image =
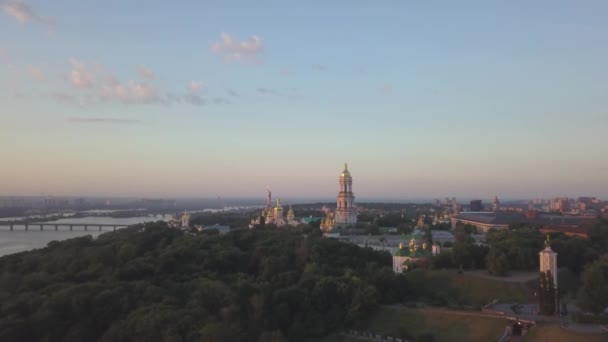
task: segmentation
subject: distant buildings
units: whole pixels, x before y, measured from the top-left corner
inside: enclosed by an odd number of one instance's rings
[[[559,197],[551,199],[549,207],[549,210],[563,213],[568,212],[570,209],[570,202],[568,198],[569,197]]]
[[[470,202],[469,209],[470,211],[475,212],[479,212],[483,210],[483,205],[481,200],[471,200]]]
[[[592,218],[589,217],[577,216],[566,216],[551,214],[540,214],[533,211],[529,211],[525,215],[517,212],[505,212],[500,211],[496,212],[462,212],[456,215],[451,218],[452,229],[455,229],[459,223],[472,225],[476,227],[479,232],[486,232],[492,229],[508,229],[510,225],[521,224],[526,224],[540,227],[542,232],[544,228],[548,231],[559,231],[566,234],[586,236],[583,231],[582,224]]]
[[[179,215],[174,215],[172,219],[167,222],[170,228],[182,228],[186,229],[190,227],[190,216],[188,212],[186,211],[185,210],[181,217],[177,216]]]

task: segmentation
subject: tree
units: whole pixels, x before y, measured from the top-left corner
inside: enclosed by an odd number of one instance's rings
[[[258,229],[235,229],[224,235],[182,231],[168,228],[166,223],[151,223],[104,234],[95,239],[88,237],[56,242],[47,248],[0,257],[0,341],[7,341],[203,341],[316,340],[339,328],[351,326],[365,319],[379,303],[391,304],[403,300],[411,291],[406,277],[391,272],[391,254],[319,237],[305,225],[283,230],[261,225]]]
[[[597,314],[603,312],[608,306],[608,255],[605,255],[586,267],[582,274],[582,286],[579,291],[577,299],[578,299],[578,304],[581,309]]]
[[[508,274],[509,268],[508,258],[507,258],[506,254],[496,248],[492,248],[489,252],[486,257],[486,267],[489,273],[495,275],[501,276],[505,276]]]

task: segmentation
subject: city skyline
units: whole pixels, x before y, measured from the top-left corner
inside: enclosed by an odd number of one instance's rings
[[[137,2],[110,1],[98,6],[69,1],[57,2],[0,0],[0,143],[3,147],[0,174],[0,196],[23,195],[157,197],[262,197],[268,183],[284,198],[333,198],[343,162],[348,162],[355,182],[353,192],[357,198],[413,199],[449,197],[519,199],[589,196],[608,198],[605,132],[608,127],[607,47],[603,42],[608,34],[606,2],[542,1],[524,4],[469,1],[436,5],[388,1],[365,5],[345,1],[297,3],[269,2],[261,4],[186,1],[177,6],[162,2],[141,7]]]

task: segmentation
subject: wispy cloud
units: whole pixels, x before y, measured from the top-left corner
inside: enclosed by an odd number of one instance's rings
[[[240,97],[240,94],[236,91],[232,89],[228,89],[226,90],[228,94],[229,95],[233,97]]]
[[[80,61],[75,59],[71,59],[70,62],[72,69],[67,77],[72,85],[79,88],[90,88],[94,86],[95,76],[95,71],[91,70],[86,64]]]
[[[316,71],[322,72],[327,71],[328,67],[326,65],[320,64],[313,64],[312,67],[313,70]]]
[[[87,90],[90,96],[96,97],[103,102],[119,102],[127,104],[149,104],[162,102],[162,97],[157,89],[151,83],[132,80],[127,82],[122,82],[110,72],[106,71],[102,66],[88,64],[76,59],[71,59],[70,62],[72,69],[68,75],[67,79],[74,87]],[[146,68],[145,73],[148,79],[154,74]]]
[[[269,88],[262,87],[258,87],[256,90],[258,93],[263,94],[276,94],[278,93],[274,90]]]
[[[63,103],[78,104],[79,102],[77,97],[73,95],[66,92],[61,91],[57,91],[52,94],[52,97],[56,99],[58,101]]]
[[[105,85],[102,87],[99,94],[101,99],[108,102],[117,101],[127,104],[145,104],[158,103],[162,100],[158,90],[152,85],[135,81],[130,81],[126,83],[122,83],[116,80],[115,84]]]
[[[253,36],[245,40],[240,41],[234,38],[229,33],[221,33],[221,39],[211,44],[211,51],[223,57],[225,61],[234,62],[259,62],[264,48],[262,41],[259,37]]]
[[[13,18],[17,21],[23,24],[31,22],[36,22],[49,25],[53,25],[53,20],[39,16],[30,6],[23,1],[19,0],[0,0],[0,6],[5,13]]]
[[[191,81],[188,86],[187,93],[183,97],[183,101],[190,104],[197,106],[202,106],[208,103],[207,99],[203,96],[202,91],[206,85],[202,82],[198,81]]]
[[[72,117],[67,119],[68,123],[81,124],[114,124],[133,125],[142,124],[145,123],[141,120],[132,119],[110,118],[95,117],[91,118],[87,117]]]
[[[203,105],[207,104],[207,99],[205,98],[200,94],[196,93],[190,93],[192,92],[185,94],[183,97],[184,102],[197,106],[203,106]]]
[[[70,59],[71,70],[64,79],[80,91],[64,96],[68,93],[57,93],[52,96],[57,100],[66,103],[84,103],[92,105],[102,103],[117,103],[129,105],[136,105],[143,104],[150,105],[155,104],[166,105],[184,103],[199,106],[211,103],[216,104],[226,104],[231,102],[225,99],[217,100],[208,98],[206,93],[207,85],[200,81],[190,81],[183,92],[177,93],[168,92],[157,86],[154,81],[154,73],[145,66],[139,66],[139,76],[145,80],[135,80],[123,81],[101,65],[92,63],[88,63],[75,59]]]
[[[221,97],[216,97],[213,99],[213,103],[218,105],[227,104],[231,104],[231,101],[228,99]]]
[[[139,75],[142,79],[150,81],[155,79],[155,73],[150,69],[143,65],[139,67],[138,72]]]

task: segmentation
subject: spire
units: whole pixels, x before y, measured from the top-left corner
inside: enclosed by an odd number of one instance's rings
[[[550,249],[551,245],[550,237],[549,234],[547,234],[545,242],[545,247]]]
[[[345,162],[344,166],[344,170],[347,171],[348,171],[348,166],[346,162]]]

